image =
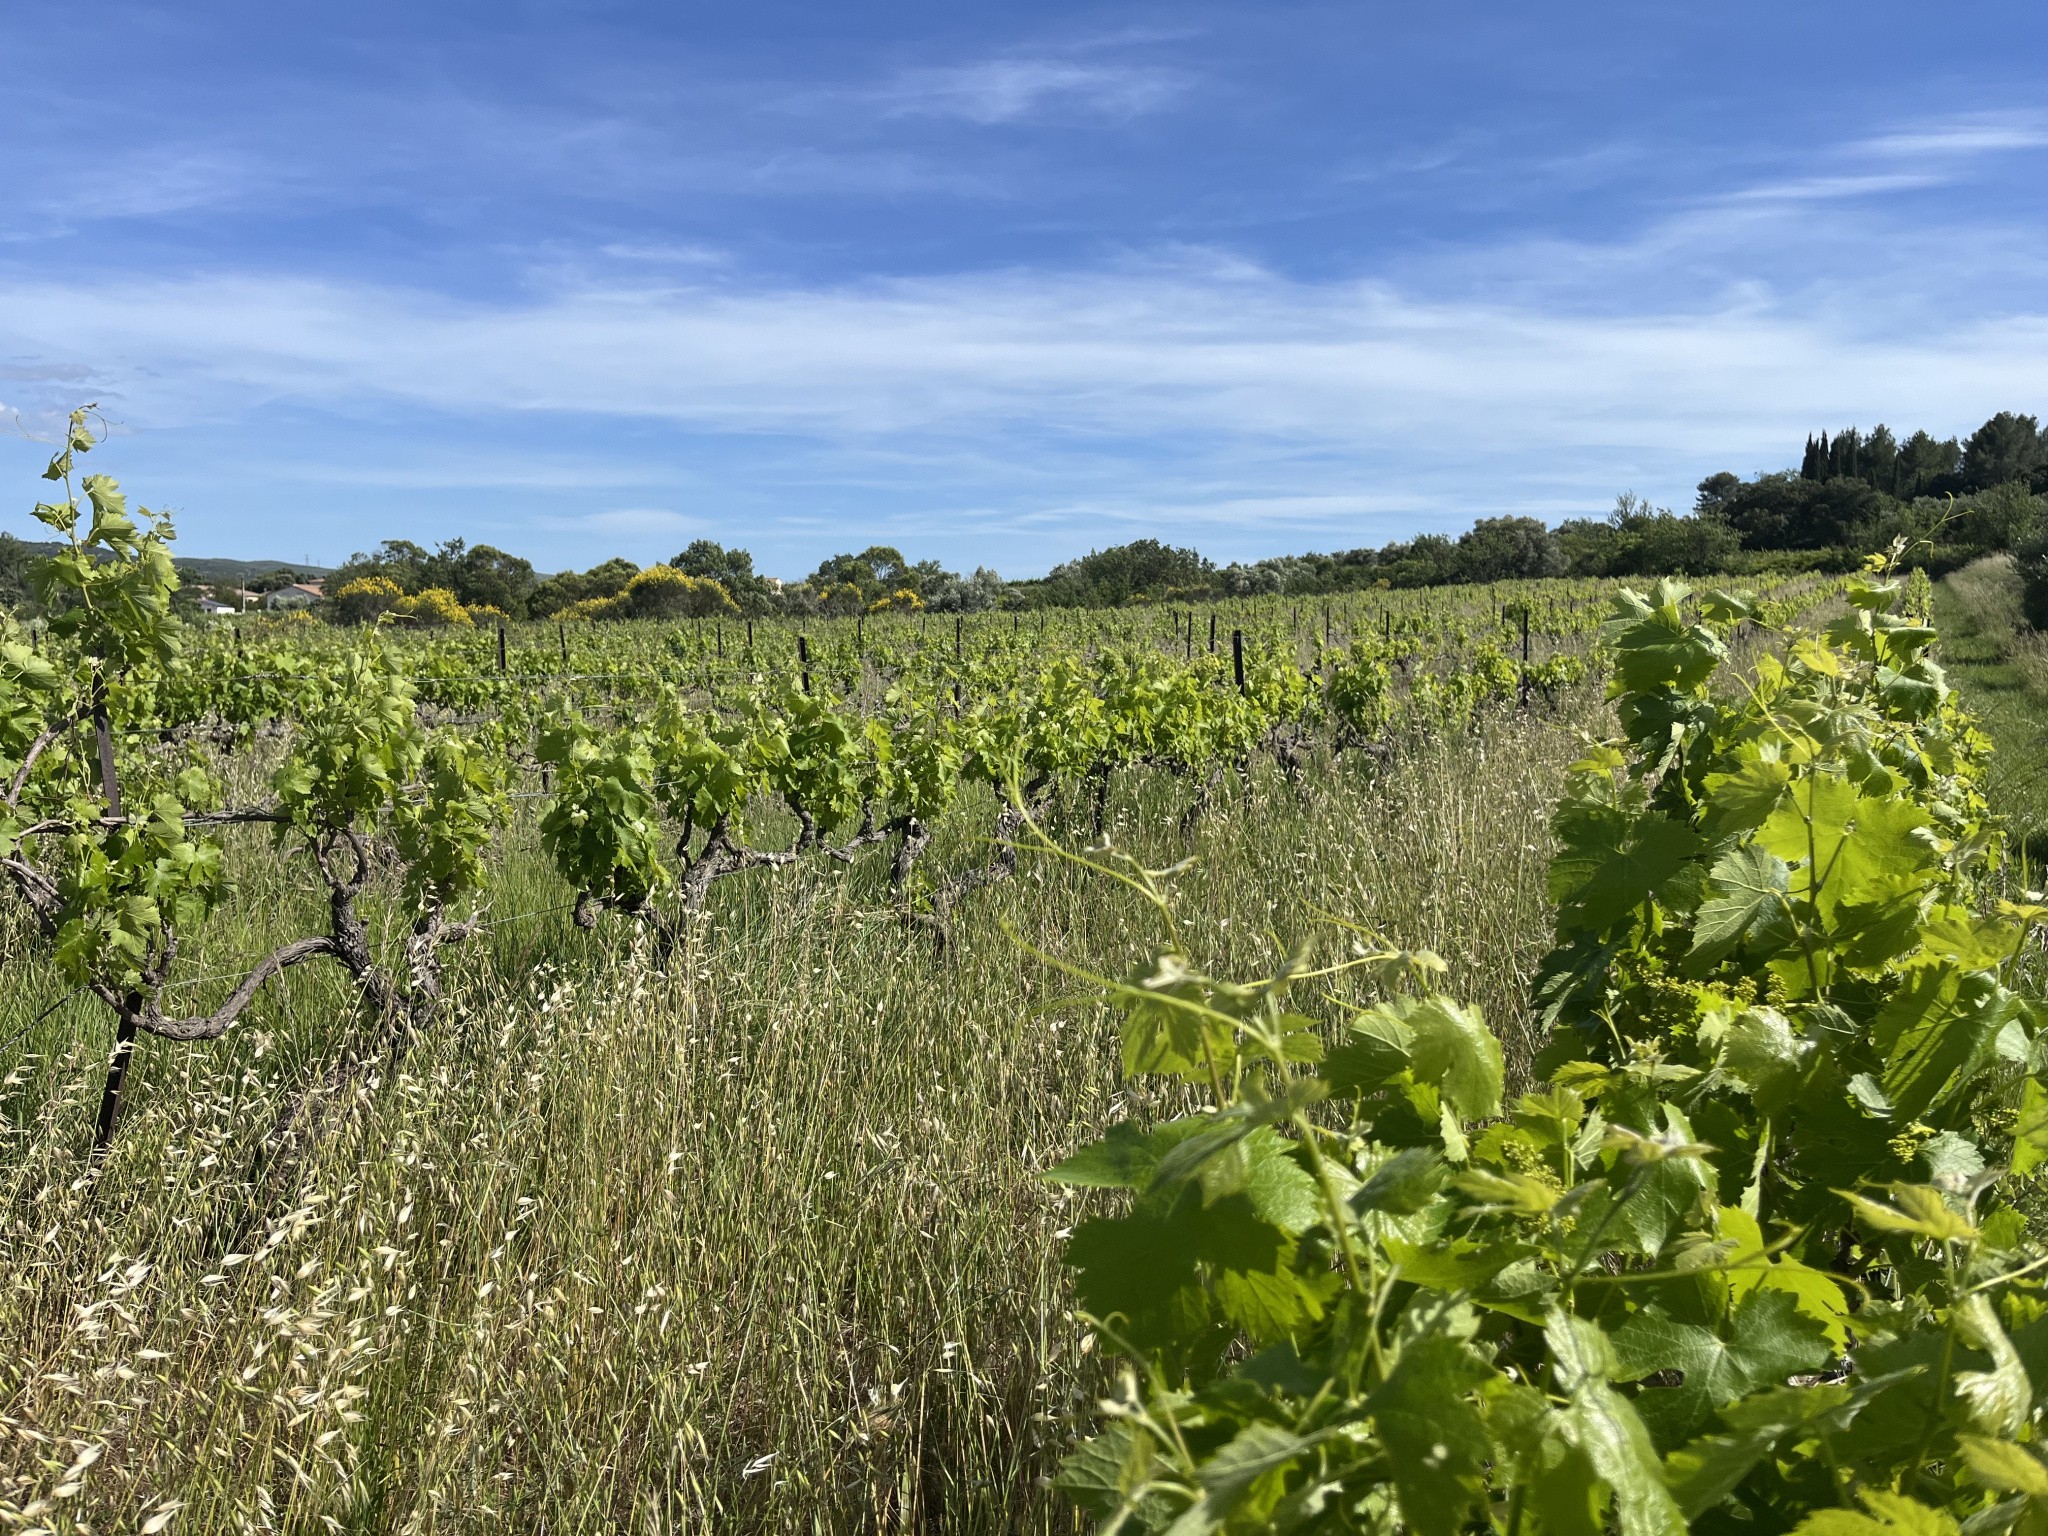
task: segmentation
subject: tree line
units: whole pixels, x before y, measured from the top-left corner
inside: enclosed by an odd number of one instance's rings
[[[328,613],[357,622],[397,609],[427,623],[476,615],[521,619],[983,611],[996,608],[1089,607],[1234,596],[1328,594],[1370,587],[1406,588],[1539,577],[1752,574],[1797,566],[1850,570],[1866,551],[1905,537],[1917,563],[1939,571],[1989,552],[2017,552],[2042,622],[2048,625],[2048,441],[2035,416],[2002,410],[1965,437],[1937,438],[1923,429],[1901,438],[1884,424],[1809,435],[1798,467],[1744,477],[1721,471],[1699,481],[1694,506],[1680,513],[1625,492],[1606,515],[1548,523],[1518,514],[1481,518],[1461,535],[1427,533],[1385,545],[1220,564],[1194,550],[1147,537],[1065,561],[1040,578],[1008,581],[984,565],[967,576],[885,545],[830,556],[800,581],[783,582],[757,572],[750,551],[702,538],[653,567],[614,557],[583,571],[538,572],[528,560],[487,544],[451,539],[432,549],[400,538],[351,556],[327,581]],[[30,547],[0,534],[0,603],[29,604],[24,578]]]
[[[911,562],[896,548],[881,545],[830,557],[804,580],[788,584],[757,573],[750,551],[699,538],[667,561],[645,568],[616,556],[582,572],[570,570],[543,576],[525,559],[493,547],[454,539],[431,551],[408,540],[386,540],[372,552],[354,554],[332,575],[327,586],[338,618],[364,620],[428,594],[443,595],[463,611],[526,619],[672,617],[715,614],[817,613],[838,616],[892,610],[979,611],[1003,605],[1008,589],[999,574],[984,567],[964,577],[931,560]]]
[[[1554,527],[1527,515],[1481,518],[1463,535],[1426,534],[1374,548],[1285,556],[1218,567],[1194,552],[1144,541],[1099,552],[1057,568],[1042,582],[1018,584],[1046,602],[1079,605],[1123,602],[1142,596],[1312,594],[1370,586],[1411,587],[1538,577],[1744,574],[1800,566],[1849,570],[1869,551],[1904,536],[1913,562],[1940,571],[1988,553],[2018,551],[2023,570],[2038,570],[2040,622],[2048,625],[2048,439],[2032,415],[2000,411],[1967,437],[1940,439],[1920,430],[1901,440],[1882,423],[1866,433],[1854,427],[1808,437],[1799,468],[1743,477],[1722,471],[1700,481],[1693,508],[1681,514],[1625,492],[1605,517],[1568,519]]]

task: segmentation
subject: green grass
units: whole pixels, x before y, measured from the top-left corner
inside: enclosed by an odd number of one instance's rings
[[[314,966],[291,973],[224,1041],[189,1048],[144,1040],[129,1119],[102,1174],[85,1176],[89,1121],[110,1025],[94,1004],[72,1002],[1,1057],[0,1504],[56,1531],[133,1529],[176,1505],[170,1530],[408,1532],[759,1530],[1069,1531],[1079,1522],[1043,1482],[1100,1388],[1058,1256],[1086,1201],[1038,1175],[1149,1090],[1123,1086],[1108,1014],[1059,1002],[1072,985],[1030,951],[1113,972],[1141,957],[1149,914],[1114,883],[1046,857],[963,904],[949,951],[886,915],[881,861],[728,880],[684,950],[662,963],[623,929],[575,930],[526,832],[509,855],[495,911],[516,916],[462,954],[452,1017],[386,1077],[363,1086],[288,1190],[250,1182],[253,1154],[285,1094],[317,1073],[357,1022],[346,990]],[[1467,737],[1412,741],[1381,767],[1359,754],[1317,763],[1297,792],[1267,769],[1205,816],[1175,895],[1202,964],[1248,975],[1328,909],[1446,955],[1456,990],[1483,1005],[1516,1061],[1527,1061],[1526,981],[1549,933],[1542,883],[1549,802],[1596,704],[1581,698],[1564,719],[1506,717]],[[202,940],[208,969],[228,969],[313,915],[313,883],[252,837],[235,845],[248,896]],[[1179,859],[1184,782],[1134,774],[1117,789],[1114,838],[1157,864]],[[62,992],[19,933],[7,935],[0,1041]],[[988,806],[954,816],[935,855],[955,867],[975,857]]]
[[[2023,884],[2037,884],[2048,859],[2048,639],[2026,626],[2020,611],[2020,581],[2008,557],[1993,557],[1956,571],[1934,587],[1933,619],[1942,636],[1939,657],[1951,681],[1996,746],[1988,765],[1987,792],[1994,811],[2006,819],[2014,847],[2022,861]]]

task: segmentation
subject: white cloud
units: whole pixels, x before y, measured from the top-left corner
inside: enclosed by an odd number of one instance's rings
[[[1850,142],[1811,158],[1834,163],[1835,168],[1740,189],[1717,201],[1728,203],[1808,202],[1849,199],[1950,184],[1975,173],[1972,163],[1986,157],[2048,147],[2048,126],[2032,115],[1971,114]]]
[[[67,159],[61,181],[47,168],[30,168],[22,194],[13,201],[14,218],[0,226],[0,241],[18,243],[71,234],[77,225],[99,220],[149,220],[243,205],[260,196],[277,193],[286,176],[244,152],[197,144],[163,144],[94,160],[84,175]]]
[[[1863,197],[1890,191],[1915,189],[1938,185],[1950,178],[1931,172],[1875,172],[1871,173],[1810,177],[1757,185],[1737,190],[1727,196],[1726,201],[1731,203],[1808,202]]]
[[[537,526],[560,531],[632,538],[654,535],[676,535],[702,532],[706,526],[701,520],[663,508],[629,507],[565,517],[548,515],[535,519]]]
[[[1306,547],[1349,547],[1507,511],[1551,518],[1599,511],[1623,485],[1678,506],[1704,472],[1779,467],[1814,427],[1878,421],[1964,430],[1993,411],[2048,399],[2048,314],[2008,312],[1918,329],[1741,291],[1714,304],[1586,315],[1526,302],[1431,299],[1375,282],[1317,283],[1171,263],[1111,272],[1018,272],[822,289],[578,290],[519,305],[455,305],[429,293],[252,278],[0,287],[1,354],[89,362],[121,380],[122,420],[142,429],[325,416],[383,422],[412,409],[472,440],[463,450],[332,474],[291,462],[292,438],[263,444],[282,481],[322,490],[328,506],[356,505],[351,487],[390,486],[393,495],[492,487],[519,497],[450,527],[564,565],[621,549],[648,560],[702,532],[746,544],[792,570],[850,538],[881,538],[1008,570],[1041,569],[1081,548],[1147,534],[1195,543],[1225,558]],[[177,483],[180,504],[217,505],[228,491]],[[637,419],[622,460],[607,422]]]
[[[908,71],[874,97],[889,114],[955,117],[986,125],[1009,123],[1053,111],[1126,118],[1158,109],[1185,87],[1184,77],[1174,71],[1152,66],[1081,63],[1066,59],[1019,57],[984,61],[962,66]]]
[[[2048,146],[2048,123],[2036,114],[1989,113],[1934,121],[1924,126],[1876,136],[1859,142],[1851,148],[1882,156],[1958,156],[2009,152]]]
[[[249,453],[246,466],[252,474],[339,487],[394,491],[457,491],[634,492],[656,484],[674,485],[681,477],[671,465],[638,460],[597,461],[564,453],[536,454],[502,446],[485,452],[468,449],[423,452],[382,448],[375,457],[345,458],[326,455],[284,459],[270,443],[257,443]]]
[[[728,253],[709,246],[690,244],[612,242],[599,247],[599,253],[617,260],[667,265],[706,267],[726,265],[730,260]]]
[[[1689,308],[1598,314],[1551,313],[1540,306],[1422,299],[1373,282],[1301,283],[1246,269],[1203,272],[1179,267],[1123,272],[1017,272],[806,290],[585,289],[513,306],[456,305],[422,292],[253,277],[0,286],[5,350],[48,367],[75,363],[119,380],[129,418],[140,426],[219,416],[280,398],[336,410],[397,401],[455,413],[556,412],[662,420],[690,428],[886,444],[930,437],[1038,439],[1115,452],[1136,437],[1228,441],[1350,456],[1433,442],[1453,452],[1478,422],[1490,447],[1543,442],[1552,452],[1635,443],[1717,450],[1811,420],[1885,415],[1937,422],[2048,391],[2048,318],[2014,313],[1903,336],[1880,324],[1853,327],[1749,297]]]
[[[1042,546],[1187,527],[1218,543],[1354,542],[1510,509],[1553,516],[1595,509],[1624,484],[1680,504],[1701,472],[1781,465],[1807,430],[1881,420],[1948,431],[2048,398],[2048,265],[2025,223],[1890,223],[1878,191],[1948,175],[1951,160],[2024,148],[2025,127],[1971,119],[1917,128],[1822,155],[1812,174],[1678,211],[1614,241],[1477,243],[1349,281],[1292,279],[1225,249],[1163,245],[1090,268],[1048,267],[832,284],[772,285],[694,249],[614,244],[610,263],[564,262],[519,298],[475,303],[417,289],[251,274],[0,278],[0,381],[30,415],[97,395],[134,428],[222,427],[319,415],[366,442],[390,442],[390,422],[416,411],[453,432],[353,463],[317,430],[262,449],[302,483],[411,492],[472,487],[531,493],[499,514],[565,539],[661,540],[709,530],[675,505],[792,528],[852,521],[908,539],[1008,539],[1028,567]],[[1037,99],[1022,85],[983,104],[992,113]],[[607,511],[555,516],[586,493]]]
[[[67,384],[86,384],[93,378],[93,370],[83,365],[65,364],[40,366],[0,364],[0,379],[24,382],[61,382]]]

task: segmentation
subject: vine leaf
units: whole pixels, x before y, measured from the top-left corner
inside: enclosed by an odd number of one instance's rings
[[[1789,1256],[1769,1258],[1760,1226],[1752,1215],[1738,1208],[1721,1207],[1717,1223],[1720,1237],[1731,1245],[1723,1274],[1727,1297],[1736,1307],[1760,1288],[1782,1292],[1794,1298],[1800,1312],[1816,1323],[1833,1349],[1846,1349],[1848,1308],[1841,1286],[1827,1275]]]
[[[2037,1500],[2048,1500],[2048,1469],[2037,1456],[2014,1442],[1975,1435],[1958,1436],[1961,1452],[1973,1475],[1984,1486],[2000,1491],[2021,1494]]]
[[[1421,999],[1404,1017],[1414,1034],[1413,1069],[1418,1079],[1437,1087],[1445,1103],[1466,1119],[1486,1118],[1499,1114],[1504,1075],[1503,1049],[1497,1036],[1488,1029],[1477,1007],[1464,1007],[1442,996]]]
[[[2048,1159],[2048,1085],[2044,1085],[2038,1076],[2029,1075],[2025,1081],[2018,1117],[2014,1132],[2015,1140],[2011,1171],[2016,1175],[2026,1174]]]
[[[1849,1190],[1837,1191],[1867,1225],[1878,1231],[1924,1237],[1940,1241],[1965,1241],[1975,1237],[1977,1228],[1951,1208],[1940,1192],[1929,1186],[1895,1183],[1887,1186],[1896,1204],[1886,1205]]]
[[[1751,1292],[1734,1311],[1725,1337],[1711,1329],[1675,1319],[1661,1309],[1645,1309],[1613,1336],[1622,1380],[1636,1380],[1668,1370],[1683,1374],[1678,1385],[1643,1388],[1634,1405],[1660,1446],[1673,1447],[1699,1433],[1712,1420],[1713,1410],[1768,1386],[1780,1386],[1795,1372],[1818,1370],[1832,1354],[1822,1324],[1800,1312],[1797,1298],[1785,1291],[1759,1289]]]
[[[1455,1536],[1484,1491],[1483,1472],[1492,1448],[1485,1424],[1469,1394],[1493,1373],[1461,1340],[1448,1333],[1434,1333],[1407,1344],[1388,1377],[1373,1393],[1367,1405],[1389,1453],[1396,1492],[1407,1527],[1423,1536]]]
[[[1706,820],[1710,837],[1718,839],[1752,831],[1762,826],[1781,802],[1791,781],[1791,767],[1782,761],[1761,759],[1747,762],[1731,773],[1710,775],[1706,782],[1709,798]]]
[[[1961,971],[1952,963],[1939,961],[1915,967],[1898,993],[1879,1014],[1872,1038],[1888,1048],[1882,1086],[1900,1120],[1915,1120],[1942,1097],[1953,1082],[1969,1080],[1989,1055],[1999,1032],[2018,1012],[2018,999],[1990,973]]]
[[[1615,691],[1639,694],[1652,693],[1668,688],[1687,691],[1708,679],[1725,656],[1725,649],[1708,629],[1683,622],[1678,605],[1687,594],[1685,587],[1668,581],[1660,583],[1654,608],[1637,596],[1634,610],[1610,624]],[[1624,593],[1617,600],[1618,607],[1635,594]]]
[[[1143,1189],[1150,1183],[1163,1156],[1178,1143],[1202,1131],[1207,1117],[1189,1117],[1165,1123],[1149,1132],[1129,1120],[1112,1126],[1103,1140],[1078,1150],[1044,1175],[1049,1181],[1082,1187]]]
[[[1377,1210],[1391,1215],[1412,1215],[1428,1206],[1444,1183],[1447,1170],[1441,1154],[1424,1146],[1405,1149],[1378,1166],[1348,1200],[1352,1210],[1361,1215]]]
[[[1765,1114],[1776,1114],[1791,1102],[1802,1070],[1814,1047],[1794,1034],[1788,1021],[1774,1008],[1745,1009],[1721,1034],[1720,1067],[1748,1088],[1757,1108]]]
[[[1699,835],[1686,825],[1652,812],[1633,817],[1610,809],[1577,808],[1558,817],[1558,832],[1564,845],[1553,863],[1550,876],[1551,896],[1560,903],[1559,929],[1603,932],[1654,896],[1671,878],[1683,871],[1702,846]]]
[[[1270,1423],[1256,1422],[1246,1426],[1204,1462],[1198,1475],[1205,1495],[1166,1528],[1167,1536],[1203,1536],[1221,1529],[1235,1517],[1251,1517],[1265,1513],[1281,1493],[1280,1479],[1271,1475],[1285,1470],[1311,1449],[1313,1442]]]
[[[1978,1290],[1955,1308],[1954,1316],[1961,1338],[1990,1357],[1990,1369],[1960,1371],[1955,1378],[1956,1391],[1977,1430],[1989,1435],[2016,1436],[2026,1424],[2033,1405],[2032,1386],[2018,1352],[2003,1327],[1988,1295]]]
[[[1784,860],[1755,844],[1746,844],[1726,855],[1714,865],[1709,875],[1716,892],[1700,905],[1695,922],[1694,939],[1688,962],[1696,975],[1722,960],[1746,939],[1760,934],[1784,913],[1790,871]]]
[[[1957,1536],[1959,1526],[1950,1514],[1925,1505],[1905,1495],[1868,1487],[1861,1493],[1868,1513],[1845,1509],[1821,1510],[1809,1515],[1794,1529],[1794,1536]]]

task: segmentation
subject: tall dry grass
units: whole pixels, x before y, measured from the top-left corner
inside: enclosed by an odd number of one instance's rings
[[[545,909],[566,897],[523,844],[509,854],[496,910],[514,916],[463,956],[450,1023],[366,1083],[283,1189],[254,1170],[254,1152],[284,1094],[316,1073],[352,1025],[349,997],[331,977],[296,971],[225,1041],[189,1049],[145,1041],[129,1121],[103,1170],[87,1174],[88,1121],[109,1026],[80,1002],[59,1009],[13,1051],[0,1116],[0,1525],[70,1531],[532,1532],[801,1530],[1072,1531],[1076,1520],[1042,1482],[1098,1387],[1058,1257],[1080,1203],[1038,1175],[1128,1104],[1108,1015],[1059,1003],[1068,985],[1030,951],[1117,971],[1142,955],[1148,918],[1111,882],[1045,856],[963,905],[947,951],[885,914],[880,862],[726,881],[683,950],[663,961],[620,929],[587,936]],[[1318,761],[1298,791],[1266,771],[1203,817],[1176,898],[1205,964],[1250,973],[1328,909],[1445,954],[1455,981],[1526,1058],[1525,982],[1548,933],[1542,881],[1548,807],[1590,702],[1563,719],[1506,717],[1467,737],[1404,742],[1389,760]],[[249,843],[249,898],[202,942],[222,967],[307,915],[311,883]],[[1116,789],[1113,837],[1156,864],[1179,859],[1184,782],[1135,774]],[[62,992],[13,933],[0,1040]],[[951,819],[934,856],[957,865],[973,858],[987,807]]]

